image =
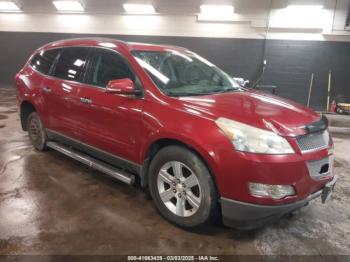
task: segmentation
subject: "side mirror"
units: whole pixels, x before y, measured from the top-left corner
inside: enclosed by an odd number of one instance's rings
[[[248,86],[250,82],[249,80],[245,80],[244,78],[233,77],[233,78],[239,85],[243,87],[247,87]]]
[[[106,93],[117,94],[131,95],[136,94],[136,92],[133,81],[132,80],[128,78],[123,78],[125,79],[118,79],[109,81],[106,88]]]
[[[245,80],[243,83],[243,87],[247,87],[250,83],[250,81],[249,80]]]

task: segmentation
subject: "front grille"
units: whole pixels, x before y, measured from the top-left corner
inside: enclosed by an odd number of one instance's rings
[[[313,133],[297,137],[297,143],[299,147],[302,152],[313,151],[321,149],[327,147],[329,144],[329,139],[330,141],[328,130],[323,130],[325,131]]]
[[[315,160],[307,161],[306,163],[308,168],[309,174],[313,179],[321,179],[328,176],[332,175],[333,166],[334,160],[332,155],[330,156],[319,160]]]

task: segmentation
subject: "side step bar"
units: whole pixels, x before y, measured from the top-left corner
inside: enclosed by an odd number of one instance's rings
[[[47,142],[47,147],[51,148],[82,163],[87,165],[112,177],[130,185],[134,183],[135,181],[135,176],[126,172],[119,170],[116,168],[110,165],[89,156],[85,154],[79,152],[71,148],[56,142]]]

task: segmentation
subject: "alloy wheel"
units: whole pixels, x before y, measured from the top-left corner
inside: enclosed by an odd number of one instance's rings
[[[187,166],[183,163],[178,161],[170,161],[163,165],[160,170],[158,174],[157,181],[157,185],[158,191],[160,198],[166,207],[173,213],[181,217],[188,217],[194,215],[198,210],[201,204],[201,200],[202,196],[199,181],[195,173]]]

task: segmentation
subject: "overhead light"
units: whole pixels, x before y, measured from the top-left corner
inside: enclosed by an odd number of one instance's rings
[[[61,12],[83,12],[84,10],[84,8],[81,2],[79,1],[75,1],[61,0],[59,1],[53,1],[53,3],[57,10]]]
[[[323,29],[324,25],[325,18],[327,14],[324,9],[322,5],[301,5],[291,4],[284,8],[280,9],[276,9],[273,15],[271,16],[270,25],[271,28],[287,28],[310,29]]]
[[[287,6],[287,9],[294,10],[299,10],[297,11],[302,10],[306,11],[321,10],[323,7],[323,5],[295,5],[291,4]]]
[[[231,5],[201,5],[200,8],[202,14],[210,14],[217,13],[225,15],[228,15],[234,13],[234,7]]]
[[[150,4],[123,4],[123,7],[126,12],[132,14],[155,14],[155,8]]]
[[[11,1],[0,1],[0,12],[19,12],[20,10],[20,8],[15,2]]]
[[[201,5],[200,7],[200,11],[201,11],[198,15],[198,20],[205,21],[234,21],[234,7],[231,5]]]

